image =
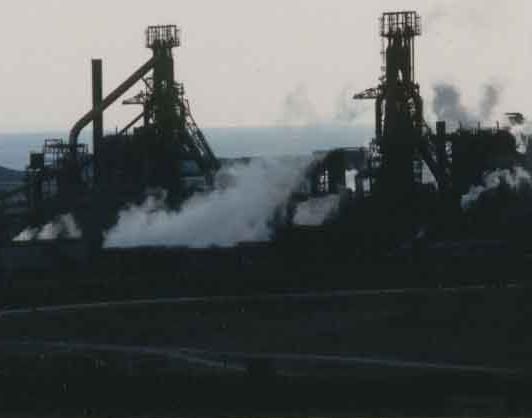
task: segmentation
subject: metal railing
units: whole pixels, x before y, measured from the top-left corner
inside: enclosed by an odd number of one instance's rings
[[[401,12],[391,12],[383,14],[380,20],[380,33],[382,37],[391,37],[400,34],[413,36],[417,36],[421,35],[421,20],[419,15],[414,11],[405,11]]]
[[[162,26],[149,26],[146,31],[146,47],[151,49],[159,47],[169,48],[176,47],[180,47],[180,30],[174,25],[164,25]]]

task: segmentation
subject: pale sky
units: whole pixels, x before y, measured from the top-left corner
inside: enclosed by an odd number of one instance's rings
[[[416,10],[422,15],[423,35],[417,42],[417,72],[429,118],[433,84],[445,80],[461,87],[465,104],[474,111],[480,97],[482,86],[489,82],[504,88],[498,111],[520,111],[532,117],[532,97],[529,92],[532,69],[532,4],[529,0],[225,0],[0,0],[2,5],[0,16],[0,132],[51,130],[67,130],[90,106],[90,58],[104,59],[104,94],[108,92],[150,57],[150,52],[144,48],[144,28],[153,24],[177,24],[183,30],[182,47],[175,51],[178,77],[184,82],[193,113],[200,126],[260,126],[291,122],[285,118],[287,97],[297,96],[308,105],[308,113],[318,122],[332,122],[340,101],[351,105],[348,99],[354,93],[377,84],[381,66],[377,19],[383,11]],[[137,113],[137,109],[117,105],[106,115],[106,128],[110,129]],[[366,103],[352,109],[362,113],[353,123],[370,123],[372,113]]]

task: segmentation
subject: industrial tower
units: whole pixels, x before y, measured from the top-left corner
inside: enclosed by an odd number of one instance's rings
[[[181,194],[186,173],[193,166],[194,175],[204,177],[210,184],[214,173],[218,168],[218,162],[202,133],[195,122],[190,111],[189,104],[185,97],[183,84],[176,82],[172,49],[180,46],[180,31],[175,25],[149,26],[146,31],[146,47],[152,51],[152,57],[106,97],[102,98],[102,79],[101,60],[93,60],[93,108],[74,125],[70,133],[69,146],[75,156],[80,132],[89,123],[93,122],[94,180],[95,185],[108,186],[114,184],[131,184],[131,188],[141,189],[158,187],[163,188],[174,194]],[[135,96],[122,102],[127,105],[142,105],[142,111],[120,131],[113,135],[103,136],[103,112],[141,79],[146,87]],[[134,128],[140,121],[142,126]]]
[[[410,11],[384,13],[380,20],[380,33],[383,45],[384,72],[379,86],[355,95],[354,99],[375,99],[376,132],[373,147],[375,154],[373,161],[376,172],[374,176],[375,191],[398,197],[408,196],[415,191],[415,185],[421,181],[421,163],[419,158],[424,125],[423,112],[423,104],[418,85],[415,80],[415,38],[421,35],[421,27],[420,18],[416,12]]]
[[[144,198],[146,191],[165,190],[166,203],[173,207],[179,207],[185,199],[195,192],[211,188],[219,163],[192,116],[183,85],[176,81],[174,64],[173,49],[180,46],[180,30],[173,25],[147,27],[145,45],[153,53],[149,59],[107,95],[103,94],[102,60],[92,59],[92,107],[72,127],[67,141],[55,138],[45,140],[42,152],[32,153],[27,171],[25,184],[0,200],[0,208],[21,207],[8,219],[13,231],[4,234],[9,237],[21,231],[22,225],[42,225],[60,214],[74,213],[81,219],[84,231],[101,231],[112,222],[117,211],[125,205]],[[122,129],[110,134],[104,134],[104,112],[140,81],[143,86],[142,91],[121,103],[140,105],[142,110]],[[93,123],[93,155],[89,153],[88,145],[79,141],[81,130]]]

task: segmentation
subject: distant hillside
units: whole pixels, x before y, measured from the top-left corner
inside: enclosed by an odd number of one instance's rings
[[[289,126],[204,128],[203,132],[217,157],[222,158],[281,155],[293,155],[310,153],[314,151],[342,147],[354,147],[366,144],[373,135],[373,128],[364,125],[356,126],[340,125]],[[41,151],[44,138],[68,138],[68,133],[62,132],[43,132],[41,133],[0,133],[0,166],[5,166],[17,169],[23,169],[28,164],[30,151]],[[81,135],[81,142],[91,145],[90,130]]]
[[[24,175],[23,171],[14,170],[0,166],[0,181],[16,181],[16,180],[20,181],[23,179]]]
[[[0,192],[8,191],[21,185],[23,181],[24,177],[24,173],[22,171],[18,171],[6,168],[0,166]]]

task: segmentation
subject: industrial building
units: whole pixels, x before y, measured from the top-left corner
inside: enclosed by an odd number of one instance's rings
[[[183,85],[176,80],[173,50],[180,45],[180,33],[176,26],[150,26],[146,32],[146,46],[153,55],[108,95],[102,95],[102,61],[92,60],[92,108],[73,125],[68,140],[46,139],[41,152],[31,154],[23,187],[0,195],[0,305],[20,308],[1,314],[6,324],[0,336],[10,341],[26,331],[43,343],[43,350],[59,351],[56,339],[75,341],[72,349],[90,353],[100,360],[104,353],[126,350],[136,362],[138,353],[132,348],[144,344],[180,345],[178,352],[141,350],[143,355],[160,355],[184,374],[206,368],[227,373],[244,370],[245,375],[267,380],[277,376],[355,376],[362,381],[394,378],[399,382],[423,372],[472,378],[480,388],[487,378],[517,385],[530,378],[529,279],[507,272],[532,268],[528,236],[532,229],[532,187],[528,184],[531,149],[519,150],[517,140],[508,127],[463,127],[451,132],[445,120],[431,127],[425,120],[421,87],[416,80],[416,39],[422,35],[421,18],[415,11],[384,12],[379,26],[383,44],[383,72],[378,85],[354,96],[356,100],[375,100],[375,135],[368,146],[317,151],[282,195],[285,199],[272,205],[266,224],[269,236],[222,246],[152,245],[105,246],[106,233],[120,221],[123,208],[140,207],[150,189],[166,216],[179,216],[193,200],[231,187],[231,179],[223,176],[223,169],[237,164],[247,166],[260,159],[217,159],[193,118]],[[121,103],[140,106],[139,114],[115,134],[104,135],[104,111],[120,99],[140,80],[144,90]],[[298,221],[298,209],[334,202],[334,207],[317,222],[305,226]],[[78,139],[82,128],[93,124],[92,154]],[[65,229],[50,239],[42,239],[44,230],[61,218]],[[523,115],[509,114],[512,124],[524,124]],[[112,335],[94,325],[105,323],[118,332]],[[69,215],[75,222],[76,234],[68,233]],[[101,338],[111,338],[116,345],[101,345]],[[77,312],[84,329],[68,314]],[[495,175],[494,184],[484,184],[489,175]],[[241,213],[237,210],[227,215],[238,220]],[[29,239],[15,239],[29,230]],[[429,171],[434,182],[423,181]],[[472,193],[465,208],[463,199]]]

